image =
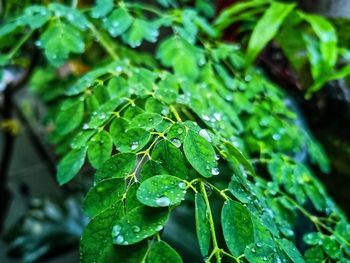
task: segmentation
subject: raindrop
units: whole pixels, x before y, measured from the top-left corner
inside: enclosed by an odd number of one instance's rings
[[[198,62],[199,67],[200,66],[203,66],[205,63],[206,62],[205,57],[201,57]]]
[[[124,241],[124,237],[122,235],[118,235],[118,236],[114,238],[114,243],[118,244],[122,244]]]
[[[255,248],[252,248],[251,251],[253,253],[255,253],[256,252]]]
[[[218,168],[216,167],[214,168],[212,168],[211,171],[212,175],[218,175],[220,172]]]
[[[215,154],[214,158],[216,159],[214,160],[219,160],[220,158],[220,156],[216,154]]]
[[[262,244],[258,242],[257,244],[256,242],[256,245],[258,248],[262,247]]]
[[[141,230],[139,226],[136,225],[132,227],[132,231],[135,233],[141,232],[139,231]]]
[[[115,69],[115,71],[120,72],[124,69],[120,66],[116,66]]]
[[[208,130],[202,129],[199,131],[199,135],[209,142],[212,142],[212,140],[208,132],[206,131]]]
[[[248,75],[247,74],[244,78],[244,79],[246,82],[250,82],[252,80],[252,76]]]
[[[119,235],[121,228],[121,226],[117,225],[115,225],[112,230],[112,236],[115,236]]]
[[[272,139],[273,137],[273,140],[277,141],[281,139],[281,135],[279,134],[273,134]]]
[[[104,120],[106,118],[106,114],[105,113],[101,113],[98,118],[101,120]]]
[[[129,244],[128,241],[125,241],[124,240],[123,245],[128,245]]]
[[[265,256],[264,255],[262,259],[264,260],[262,261],[267,261],[267,257]]]
[[[132,142],[131,147],[130,145],[131,150],[136,150],[138,148],[139,144],[137,141],[133,141],[135,142]]]
[[[178,148],[181,146],[181,141],[178,139],[175,138],[170,141]]]
[[[182,134],[184,130],[183,128],[178,128],[177,131],[178,134]]]
[[[163,227],[162,225],[158,225],[155,229],[156,231],[160,231],[164,228]]]
[[[36,40],[38,41],[35,41],[35,45],[38,47],[41,47],[42,46],[42,42],[40,40]]]
[[[83,130],[85,130],[89,129],[89,125],[86,123],[84,123],[82,127]]]
[[[220,113],[214,113],[214,118],[219,121],[219,119],[220,121],[222,117]]]
[[[209,121],[210,119],[211,118],[207,115],[202,115],[202,119],[205,121]]]
[[[156,202],[157,205],[162,207],[169,206],[170,202],[169,198],[164,196],[157,198],[155,202]]]
[[[184,189],[186,189],[186,183],[185,182],[181,182],[178,184],[179,188]]]

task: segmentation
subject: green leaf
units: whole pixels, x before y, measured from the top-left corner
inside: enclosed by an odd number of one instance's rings
[[[320,40],[320,51],[321,51],[324,63],[326,63],[326,67],[325,71],[328,72],[331,70],[336,63],[337,59],[337,38],[336,31],[332,24],[325,18],[321,16],[317,15],[307,14],[300,12],[299,11],[299,15],[306,21],[310,24],[313,30]]]
[[[229,184],[228,188],[235,198],[236,197],[240,202],[245,203],[249,203],[251,200],[250,196],[244,187],[239,182],[235,180],[231,180],[231,181]]]
[[[152,177],[157,174],[165,174],[170,173],[166,170],[165,170],[159,162],[152,160],[148,160],[142,167],[142,169],[140,175],[140,180],[141,182],[146,180],[151,177]]]
[[[148,206],[155,207],[162,207],[174,205],[178,205],[184,199],[186,192],[186,183],[182,180],[174,176],[168,175],[156,175],[142,182],[137,192],[137,197],[140,202]]]
[[[116,37],[120,35],[130,28],[132,24],[133,20],[133,18],[129,13],[124,7],[120,7],[120,8],[114,10],[108,17],[104,23],[104,26],[108,31],[111,36]]]
[[[111,233],[114,223],[123,216],[123,207],[120,201],[116,206],[110,207],[92,219],[84,231],[82,237],[80,244],[80,262],[85,263],[89,263],[94,262],[98,263],[115,262],[119,262],[122,260],[123,263],[137,263],[142,262],[142,260],[145,256],[148,246],[145,241],[133,246],[129,246],[127,250],[123,247],[117,247],[112,244],[112,238]]]
[[[246,158],[233,144],[229,142],[225,142],[224,144],[227,150],[228,155],[232,158],[232,157],[236,159],[252,176],[256,175],[255,171],[253,167],[249,161]]]
[[[303,263],[305,262],[302,256],[298,250],[292,242],[286,239],[281,239],[279,240],[278,241],[279,245],[281,248],[288,256],[292,262],[297,263]]]
[[[85,158],[87,149],[88,148],[84,147],[79,149],[74,149],[67,154],[58,164],[57,179],[60,185],[62,185],[72,180],[79,171],[83,165],[85,161]]]
[[[254,230],[252,221],[249,210],[239,203],[234,201],[230,201],[225,203],[222,210],[221,219],[224,237],[229,250],[233,256],[237,257],[243,254],[246,247],[250,244],[254,242]]]
[[[324,262],[324,254],[322,248],[319,246],[315,246],[305,251],[304,258],[306,263],[315,263]]]
[[[168,67],[172,67],[175,73],[181,77],[184,77],[192,80],[197,78],[199,71],[198,65],[206,62],[200,50],[183,39],[179,37],[175,36],[167,39],[161,43],[159,47],[157,52],[157,56],[161,61],[163,65]],[[174,54],[174,50],[179,51]]]
[[[340,255],[340,244],[337,242],[335,237],[333,236],[326,236],[322,241],[322,246],[327,255],[331,258],[337,260],[335,259],[339,259]]]
[[[207,208],[204,201],[202,196],[198,193],[196,193],[195,198],[195,213],[196,231],[200,249],[202,256],[205,257],[207,256],[209,251],[210,245],[211,236],[210,233],[210,227],[207,214]]]
[[[123,137],[119,140],[117,147],[118,151],[125,153],[126,152],[137,152],[140,150],[147,144],[151,137],[151,134],[147,131],[143,129],[139,128],[132,128],[127,130]]]
[[[131,127],[135,127],[142,128],[146,130],[154,129],[155,127],[161,123],[163,119],[161,115],[154,113],[144,113],[138,115],[131,121],[130,126]]]
[[[117,107],[124,101],[118,98],[114,98],[101,105],[96,111],[92,113],[92,116],[89,122],[88,123],[88,128],[97,128],[109,119],[110,116]]]
[[[278,253],[274,252],[272,247],[267,244],[263,242],[258,242],[249,245],[245,248],[244,253],[245,258],[247,259],[249,263],[260,263],[262,262],[273,263],[274,255]],[[275,261],[278,262],[280,261]]]
[[[96,182],[109,178],[123,178],[128,175],[131,174],[136,163],[136,158],[135,154],[129,153],[122,153],[114,155],[103,164],[100,169],[97,170],[95,176],[95,180]]]
[[[56,128],[58,133],[62,135],[64,135],[72,131],[80,125],[83,119],[84,115],[84,102],[79,100],[77,100],[77,102],[73,104],[69,107],[61,111],[60,112],[56,120]]]
[[[73,139],[70,146],[72,147],[70,148],[76,149],[80,148],[84,146],[85,146],[88,141],[96,132],[96,130],[84,130],[80,132],[73,138]]]
[[[117,221],[113,227],[112,232],[113,243],[119,245],[125,245],[134,244],[141,241],[146,238],[152,236],[158,232],[162,230],[165,224],[168,219],[169,212],[167,208],[153,208],[141,206],[136,208],[132,210],[128,213],[121,219]]]
[[[163,241],[158,241],[153,245],[150,251],[146,262],[149,263],[181,263],[183,262],[181,258],[175,250],[166,243]]]
[[[94,217],[101,212],[110,207],[117,204],[122,199],[125,189],[125,183],[124,179],[116,178],[110,178],[112,179],[107,179],[100,182],[92,188],[90,189],[85,198],[83,206],[84,212],[90,217]]]
[[[175,146],[170,142],[165,140],[161,140],[156,146],[152,152],[152,160],[159,162],[169,174],[171,174],[182,179],[186,179],[188,172],[188,168],[186,164],[186,160],[182,152]]]
[[[37,29],[43,27],[44,24],[50,19],[51,15],[51,13],[46,7],[37,5],[33,5],[29,7],[28,7],[24,10],[24,14],[17,19],[18,23],[27,25],[32,29]]]
[[[70,53],[83,53],[85,46],[83,40],[80,35],[79,31],[73,27],[61,21],[60,22],[56,21],[53,25],[46,29],[44,33],[40,36],[40,47],[44,49],[45,55],[51,64],[57,67],[63,64],[68,58]]]
[[[290,12],[295,8],[295,4],[289,4],[278,2],[273,2],[270,6],[266,11],[263,16],[258,22],[254,29],[251,37],[248,44],[247,57],[247,62],[246,60],[247,65],[250,65],[261,51],[268,43],[277,33],[281,25]]]
[[[218,164],[215,158],[216,155],[213,146],[206,140],[198,134],[188,129],[184,142],[184,152],[187,159],[196,171],[200,173],[203,177],[211,177],[218,174]]]
[[[115,146],[118,146],[118,144],[120,140],[124,135],[129,125],[129,124],[125,119],[121,118],[115,118],[111,123],[109,127],[109,131],[112,137]]]
[[[141,19],[134,19],[130,28],[126,33],[122,35],[122,37],[123,41],[130,45],[133,48],[140,46],[143,40],[144,39],[150,42],[156,42],[158,35],[159,35],[158,30],[158,26],[154,23]]]
[[[48,9],[54,13],[56,17],[61,18],[59,17],[64,17],[70,24],[81,30],[83,30],[87,29],[88,25],[88,21],[84,15],[78,9],[69,7],[61,4],[56,3],[52,3],[48,5]]]
[[[91,13],[91,17],[96,18],[100,18],[104,17],[110,12],[111,12],[114,6],[113,0],[96,0],[96,5],[92,8]]]
[[[99,168],[110,156],[112,151],[113,143],[112,138],[109,133],[103,130],[92,137],[88,144],[88,149],[87,153],[88,159],[91,164],[94,168]]]

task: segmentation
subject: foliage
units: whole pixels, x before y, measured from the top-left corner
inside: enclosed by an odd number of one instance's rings
[[[308,90],[308,98],[314,92],[322,88],[324,84],[332,80],[344,78],[350,74],[350,70],[349,66],[342,66],[342,60],[348,60],[346,56],[349,46],[343,43],[339,43],[336,30],[332,22],[321,16],[306,13],[296,9],[296,5],[292,3],[285,3],[273,1],[252,0],[246,1],[233,5],[222,12],[215,22],[216,29],[222,30],[233,23],[239,22],[248,24],[247,28],[252,30],[252,34],[249,40],[247,54],[247,64],[251,64],[266,45],[273,39],[278,43],[292,66],[297,71],[307,87],[310,86]],[[305,80],[304,72],[306,67],[310,67],[312,82]],[[257,24],[252,27],[248,25],[253,22]]]
[[[257,68],[247,66],[275,34],[285,19],[293,13],[309,22],[319,40],[321,54],[332,69],[335,62],[334,52],[335,38],[323,38],[324,26],[328,30],[328,21],[301,13],[292,5],[273,2],[257,26],[249,43],[247,56],[237,45],[220,40],[221,29],[233,22],[237,13],[247,9],[251,12],[266,5],[257,0],[245,2],[229,7],[213,22],[211,18],[214,10],[209,1],[197,0],[195,9],[181,1],[158,0],[159,5],[148,5],[143,3],[99,0],[95,6],[83,9],[56,4],[28,7],[19,16],[10,18],[0,29],[0,39],[21,36],[18,45],[5,44],[2,64],[7,65],[17,63],[19,58],[27,56],[23,44],[36,44],[46,58],[35,71],[31,82],[35,90],[49,106],[50,117],[55,126],[50,140],[57,145],[57,152],[63,155],[58,167],[57,181],[63,185],[74,179],[84,165],[96,168],[93,184],[85,199],[84,210],[91,220],[83,233],[80,246],[81,262],[182,262],[180,255],[163,240],[163,230],[177,206],[186,206],[194,209],[199,249],[204,262],[319,262],[327,260],[346,262],[350,261],[350,238],[349,225],[344,214],[339,210],[310,169],[309,163],[317,164],[325,173],[329,169],[328,161],[319,145],[300,123],[300,119],[288,104],[287,96]],[[74,67],[85,63],[87,69],[74,72],[68,79],[56,76],[54,67]],[[297,242],[296,225],[300,217],[307,218],[312,230],[304,231],[302,244]],[[138,47],[146,43],[150,42],[155,51],[144,53]],[[266,22],[271,23],[271,30],[266,30]]]

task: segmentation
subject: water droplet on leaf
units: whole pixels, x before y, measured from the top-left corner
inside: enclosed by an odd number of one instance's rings
[[[160,197],[156,199],[156,203],[157,205],[162,207],[169,206],[170,202],[169,198],[164,196],[162,197]]]

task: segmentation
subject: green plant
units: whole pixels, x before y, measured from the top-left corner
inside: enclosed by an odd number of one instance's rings
[[[205,262],[314,262],[333,261],[348,262],[350,258],[350,238],[349,225],[344,214],[327,195],[323,187],[307,165],[311,162],[318,165],[325,173],[330,168],[327,159],[320,147],[287,104],[285,94],[258,69],[253,67],[246,69],[247,58],[237,45],[220,41],[219,32],[210,22],[214,12],[210,1],[197,0],[194,9],[182,1],[159,0],[159,5],[107,0],[98,0],[95,6],[82,8],[54,3],[43,6],[30,6],[17,16],[10,18],[0,29],[0,39],[14,39],[20,35],[20,40],[13,46],[14,41],[3,42],[2,64],[26,64],[25,58],[30,58],[24,45],[36,45],[44,54],[31,79],[31,87],[49,105],[49,116],[55,127],[50,140],[57,145],[57,152],[63,155],[58,167],[57,179],[62,186],[75,178],[87,160],[96,170],[91,188],[84,201],[84,211],[91,219],[82,236],[80,249],[82,262],[183,262],[177,252],[162,240],[162,231],[174,209],[181,205],[194,209],[199,250]],[[303,244],[308,247],[302,255],[296,246],[295,224],[300,216],[305,217],[311,225],[311,230],[302,232]],[[74,73],[65,78],[57,76],[55,67],[79,68],[83,63],[88,69],[84,75],[77,77]],[[146,54],[137,48],[145,42],[154,43]],[[248,55],[248,63],[254,58]]]
[[[344,60],[348,62],[348,51],[349,46],[345,43],[339,43],[337,35],[337,31],[332,22],[321,16],[313,14],[309,14],[297,9],[296,4],[273,1],[252,0],[250,1],[243,1],[231,6],[222,12],[215,22],[216,29],[222,31],[233,23],[239,22],[245,24],[242,28],[246,31],[252,31],[251,37],[249,38],[247,52],[247,64],[251,65],[258,55],[273,38],[276,41],[288,59],[293,68],[299,75],[304,84],[308,89],[307,97],[310,97],[312,93],[317,91],[323,87],[328,81],[344,78],[350,74],[350,68],[348,65],[342,66]],[[307,76],[304,71],[310,67],[311,76]]]

